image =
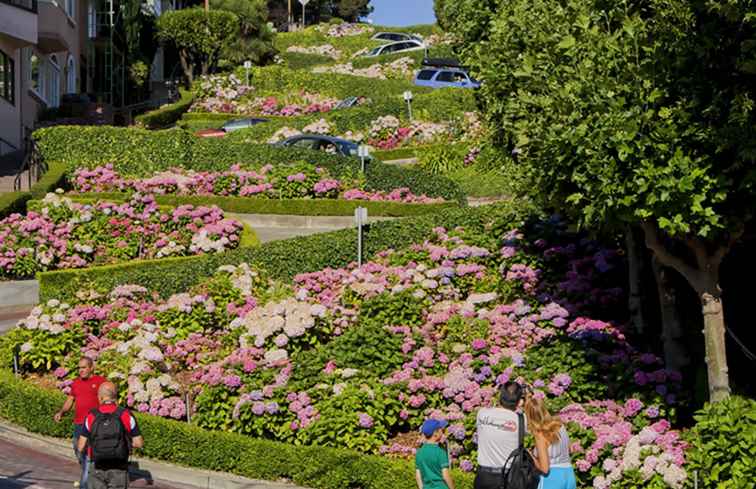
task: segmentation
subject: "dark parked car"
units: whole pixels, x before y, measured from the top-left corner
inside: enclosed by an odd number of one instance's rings
[[[335,154],[340,154],[344,156],[357,156],[358,152],[358,144],[354,142],[334,137],[314,134],[300,134],[275,143],[275,146],[288,147],[317,150]]]
[[[341,100],[337,105],[336,104],[332,110],[349,108],[357,106],[366,103],[366,97],[362,96],[351,96]]]
[[[222,137],[229,133],[237,130],[251,127],[257,124],[263,123],[268,121],[268,119],[258,118],[244,118],[240,119],[228,120],[224,125],[217,129],[207,129],[199,131],[195,134],[201,137]]]

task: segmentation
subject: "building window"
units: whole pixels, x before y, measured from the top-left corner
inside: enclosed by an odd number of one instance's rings
[[[77,73],[76,71],[75,60],[73,56],[69,56],[67,66],[67,78],[66,82],[67,88],[67,93],[76,93],[77,89],[76,84]]]
[[[97,21],[95,5],[94,4],[94,0],[90,0],[88,4],[88,19],[87,21],[88,35],[91,40],[97,37],[97,28],[96,21]]]
[[[4,52],[0,50],[0,96],[11,104],[15,104],[15,70],[13,58],[8,55]]]
[[[71,19],[75,19],[76,9],[76,0],[65,0],[65,10],[67,14]]]
[[[41,98],[45,99],[45,72],[43,59],[29,49],[28,63],[29,69],[29,87]]]

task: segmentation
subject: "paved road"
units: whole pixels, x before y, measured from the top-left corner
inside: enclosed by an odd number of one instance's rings
[[[0,489],[73,489],[73,481],[79,479],[79,465],[73,461],[73,456],[69,459],[44,453],[0,438]],[[153,489],[188,489],[188,486],[181,487],[174,484],[169,486],[156,480],[151,486],[149,481],[142,478],[133,477],[129,487],[140,488],[149,487]]]

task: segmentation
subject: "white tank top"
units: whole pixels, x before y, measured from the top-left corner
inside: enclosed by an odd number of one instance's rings
[[[549,446],[548,450],[549,454],[550,465],[554,466],[557,465],[569,465],[571,462],[569,451],[569,436],[564,426],[562,426],[558,434],[558,440]]]

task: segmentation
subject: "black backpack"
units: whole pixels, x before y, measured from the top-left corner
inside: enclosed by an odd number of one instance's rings
[[[536,468],[533,458],[524,446],[525,426],[524,416],[518,412],[518,448],[511,453],[507,460],[503,474],[504,478],[504,483],[503,487],[506,489],[535,489],[539,486],[541,472]]]
[[[130,451],[130,438],[124,425],[120,419],[125,409],[118,407],[114,413],[103,413],[96,408],[91,411],[95,418],[90,429],[89,444],[92,450],[92,458],[96,465],[119,464],[123,464],[128,463]]]

